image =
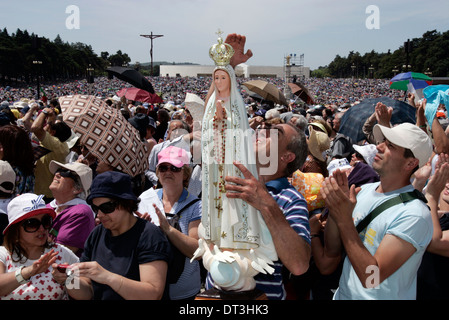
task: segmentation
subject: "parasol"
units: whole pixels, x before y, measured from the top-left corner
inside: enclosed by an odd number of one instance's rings
[[[124,88],[118,91],[116,94],[119,97],[125,96],[128,99],[134,101],[144,102],[151,103],[161,103],[163,102],[162,98],[158,95],[154,93],[154,94],[142,89],[137,88],[133,87],[135,88]]]
[[[297,83],[288,83],[288,85],[290,88],[293,94],[297,96],[305,102],[310,105],[311,105],[315,104],[314,100],[312,96],[309,92],[307,88],[305,88],[301,83],[295,82]]]
[[[205,110],[205,105],[204,107],[205,102],[197,95],[192,93],[186,93],[185,104],[185,108],[189,111],[192,116],[193,120],[196,121],[202,122]]]
[[[104,161],[115,168],[133,177],[145,171],[148,167],[148,162],[149,150],[146,144],[140,140],[140,136],[137,130],[124,118],[119,110],[109,107],[104,101],[93,96],[85,95],[74,95],[72,96],[63,96],[59,98],[63,119],[79,137],[80,144],[85,146],[98,158]]]
[[[274,85],[265,81],[261,80],[253,80],[241,84],[249,90],[260,95],[263,99],[275,102],[275,103],[288,106],[288,103],[283,93]]]
[[[342,117],[339,132],[351,138],[356,143],[366,139],[362,129],[364,124],[368,117],[374,113],[376,104],[380,101],[387,106],[393,108],[391,123],[393,125],[407,122],[415,124],[416,115],[415,117],[416,110],[414,107],[404,102],[387,97],[383,97],[379,98],[371,98],[363,100],[362,102],[349,108]]]
[[[110,74],[118,78],[119,79],[129,83],[135,87],[149,92],[154,94],[155,93],[154,89],[152,85],[141,73],[136,70],[131,68],[114,66],[109,68],[105,70]]]
[[[424,97],[426,98],[425,115],[430,128],[432,128],[433,121],[441,104],[445,105],[446,111],[449,107],[449,85],[433,85],[426,87],[423,91]]]
[[[426,75],[422,73],[412,72],[406,72],[398,74],[390,80],[390,88],[400,90],[407,91],[409,88],[409,84],[411,84],[415,90],[424,88],[432,84],[432,79]]]

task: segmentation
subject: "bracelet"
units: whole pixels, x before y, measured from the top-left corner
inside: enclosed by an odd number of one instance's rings
[[[320,237],[320,235],[318,234],[311,234],[311,238]]]
[[[419,128],[426,128],[428,126],[424,125],[419,125]]]

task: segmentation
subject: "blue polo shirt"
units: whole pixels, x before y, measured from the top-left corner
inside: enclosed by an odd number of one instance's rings
[[[286,219],[297,234],[303,238],[307,243],[311,244],[310,236],[309,217],[306,200],[288,181],[286,177],[268,181],[266,184],[268,191],[278,204]],[[283,263],[279,260],[274,263],[273,267],[275,270],[273,274],[264,274],[260,273],[253,278],[256,280],[256,288],[264,292],[270,300],[286,300],[286,292],[283,284],[282,271]],[[208,274],[206,285],[206,290],[213,287],[212,280]]]

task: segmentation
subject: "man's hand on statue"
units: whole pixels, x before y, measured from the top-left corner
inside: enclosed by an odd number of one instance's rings
[[[226,39],[225,42],[232,46],[235,52],[233,57],[231,59],[230,64],[234,69],[239,63],[244,63],[253,56],[252,50],[248,49],[245,54],[244,52],[246,40],[245,36],[234,34],[229,34]]]
[[[226,197],[231,198],[241,199],[257,209],[260,210],[262,209],[264,199],[271,198],[268,193],[264,185],[254,177],[248,169],[242,164],[238,162],[234,162],[234,165],[243,173],[244,178],[237,177],[233,176],[226,176],[225,179],[227,183],[225,186],[226,192],[227,190]]]

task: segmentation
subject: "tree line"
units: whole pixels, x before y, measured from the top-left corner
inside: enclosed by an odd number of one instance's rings
[[[17,29],[15,33],[9,34],[5,27],[0,33],[0,80],[2,84],[14,82],[31,83],[38,77],[43,81],[56,81],[60,80],[88,78],[96,75],[105,74],[105,70],[110,66],[120,66],[129,64],[131,60],[127,54],[119,50],[114,55],[107,52],[101,52],[99,56],[93,51],[92,46],[79,42],[73,43],[64,42],[59,35],[52,41],[44,37],[39,37],[33,33],[31,34],[26,30]]]
[[[316,77],[351,78],[368,78],[389,79],[398,73],[411,71],[425,73],[432,77],[449,77],[449,43],[449,31],[441,33],[435,30],[425,32],[421,38],[408,39],[404,44],[394,51],[389,50],[387,53],[378,53],[373,50],[362,55],[358,52],[350,51],[347,57],[336,56],[330,64],[312,71],[311,76]]]
[[[72,43],[64,42],[59,35],[52,41],[44,37],[40,37],[27,31],[18,29],[15,33],[9,34],[5,27],[0,33],[0,80],[3,85],[13,82],[31,83],[38,77],[43,81],[54,81],[72,79],[90,78],[97,75],[106,75],[105,70],[110,66],[118,66],[129,65],[131,58],[120,50],[113,54],[106,52],[101,52],[99,57],[93,50],[91,46],[80,42]],[[393,52],[378,53],[373,50],[362,55],[358,52],[350,51],[347,57],[336,56],[330,64],[312,71],[311,76],[316,77],[353,78],[373,78],[388,79],[401,72],[412,71],[426,73],[433,77],[449,77],[449,30],[443,33],[433,30],[425,32],[422,37],[409,40]],[[137,66],[146,76],[150,73],[142,66]]]

